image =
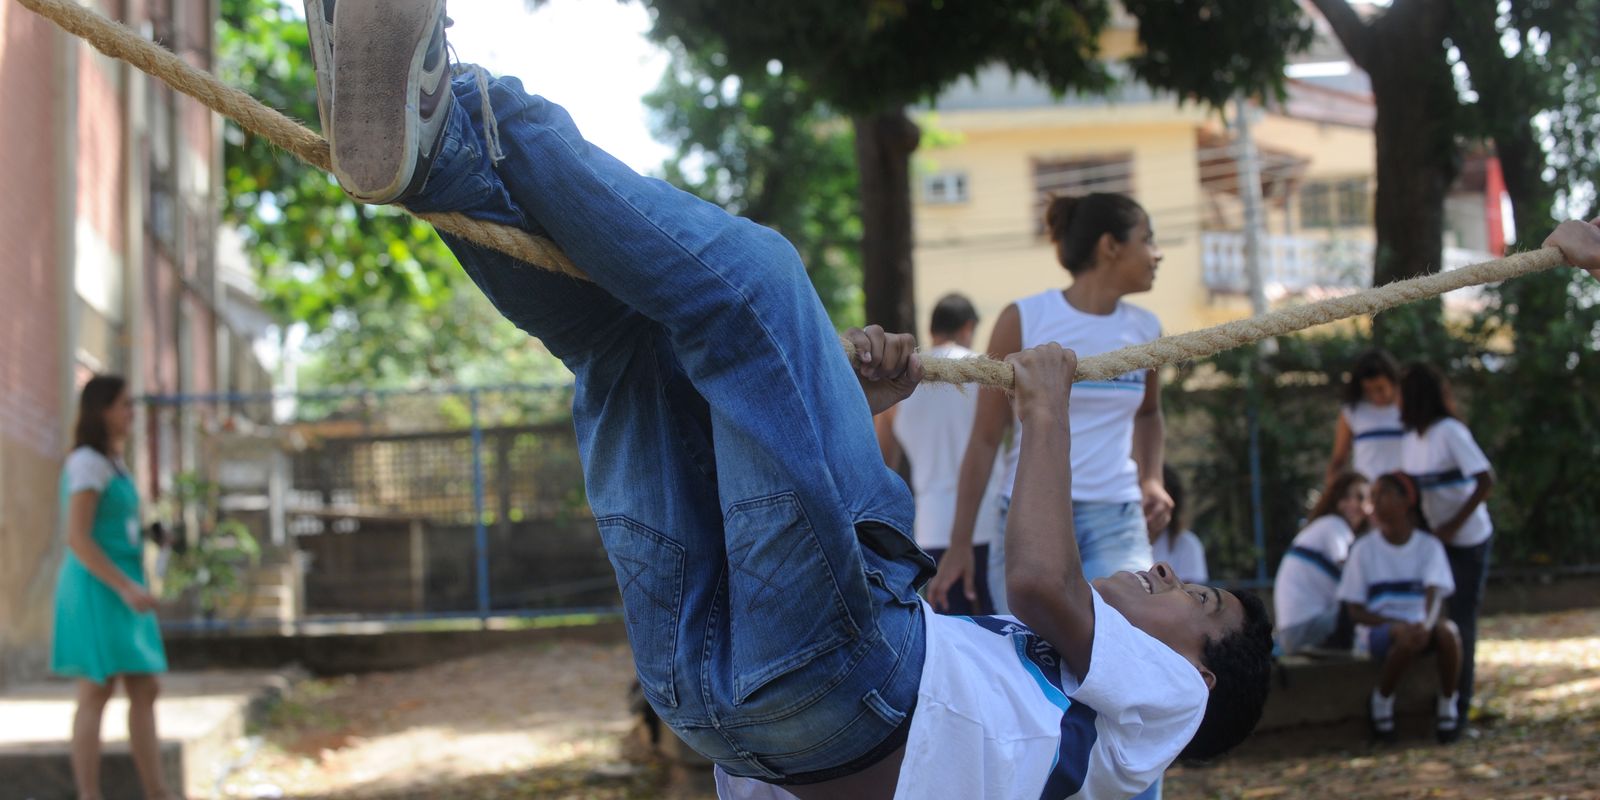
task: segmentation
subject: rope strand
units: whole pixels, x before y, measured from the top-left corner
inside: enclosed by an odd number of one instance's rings
[[[1501,281],[1565,264],[1559,251],[1549,247],[1447,272],[1429,275],[1161,339],[1080,360],[1076,380],[1104,380],[1132,371],[1206,357],[1238,346],[1346,318],[1371,314],[1464,287]],[[17,0],[20,4],[84,40],[104,54],[126,62],[164,82],[312,166],[331,172],[329,147],[323,138],[245,93],[227,85],[123,25],[70,0]],[[519,229],[482,222],[458,213],[413,214],[441,231],[512,256],[529,265],[586,280],[584,275],[553,242]],[[987,357],[959,359],[924,358],[925,382],[986,385],[1011,390],[1014,378],[1009,365]],[[854,360],[854,346],[840,338],[846,354]]]

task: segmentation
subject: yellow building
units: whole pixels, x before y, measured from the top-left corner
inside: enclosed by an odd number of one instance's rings
[[[1049,196],[1100,191],[1129,193],[1147,209],[1164,255],[1153,292],[1131,299],[1157,314],[1168,333],[1185,331],[1247,316],[1242,200],[1239,195],[1239,141],[1220,114],[1126,79],[1111,96],[1055,98],[1040,83],[995,68],[951,89],[919,117],[930,142],[918,153],[915,186],[915,283],[919,321],[943,293],[957,290],[972,298],[982,318],[978,343],[988,342],[988,327],[1010,301],[1070,282],[1043,230],[1042,214]],[[1314,66],[1338,80],[1289,80],[1287,101],[1251,113],[1264,199],[1263,277],[1270,302],[1292,302],[1363,287],[1371,278],[1374,166],[1373,107],[1363,76],[1336,60]],[[1487,259],[1480,168],[1477,186],[1459,186],[1450,209],[1453,242],[1473,249],[1448,249],[1445,268]],[[1123,31],[1112,31],[1104,49],[1113,56],[1131,46]]]

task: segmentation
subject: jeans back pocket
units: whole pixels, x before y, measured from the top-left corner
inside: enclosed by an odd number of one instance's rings
[[[599,531],[619,585],[624,609],[625,624],[642,689],[652,701],[675,709],[678,703],[675,690],[675,667],[679,623],[682,611],[685,552],[682,546],[661,534],[626,517],[614,516],[597,520]]]
[[[849,553],[825,554],[796,497],[791,492],[739,503],[728,510],[725,522],[728,561],[729,621],[735,705],[744,703],[761,687],[812,662],[818,657],[854,639],[860,634],[840,591],[830,559],[849,559]]]

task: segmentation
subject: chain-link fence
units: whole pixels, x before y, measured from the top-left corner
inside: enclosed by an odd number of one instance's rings
[[[168,560],[167,574],[182,588],[167,618],[168,627],[247,628],[374,620],[399,621],[584,612],[616,608],[616,586],[587,503],[570,415],[569,385],[284,395],[161,397],[147,399],[152,431],[192,429],[193,451],[168,459],[185,464],[168,482],[156,515],[181,543]]]

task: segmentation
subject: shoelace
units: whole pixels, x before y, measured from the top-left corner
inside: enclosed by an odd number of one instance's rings
[[[472,73],[480,94],[480,118],[483,125],[486,152],[492,164],[497,164],[506,157],[501,146],[497,120],[491,104],[489,82],[490,74],[488,70],[476,64],[466,64],[461,62],[452,44],[447,41],[446,45],[452,65],[451,70],[452,75],[458,76],[468,72]],[[444,19],[447,28],[452,22],[448,16]]]

